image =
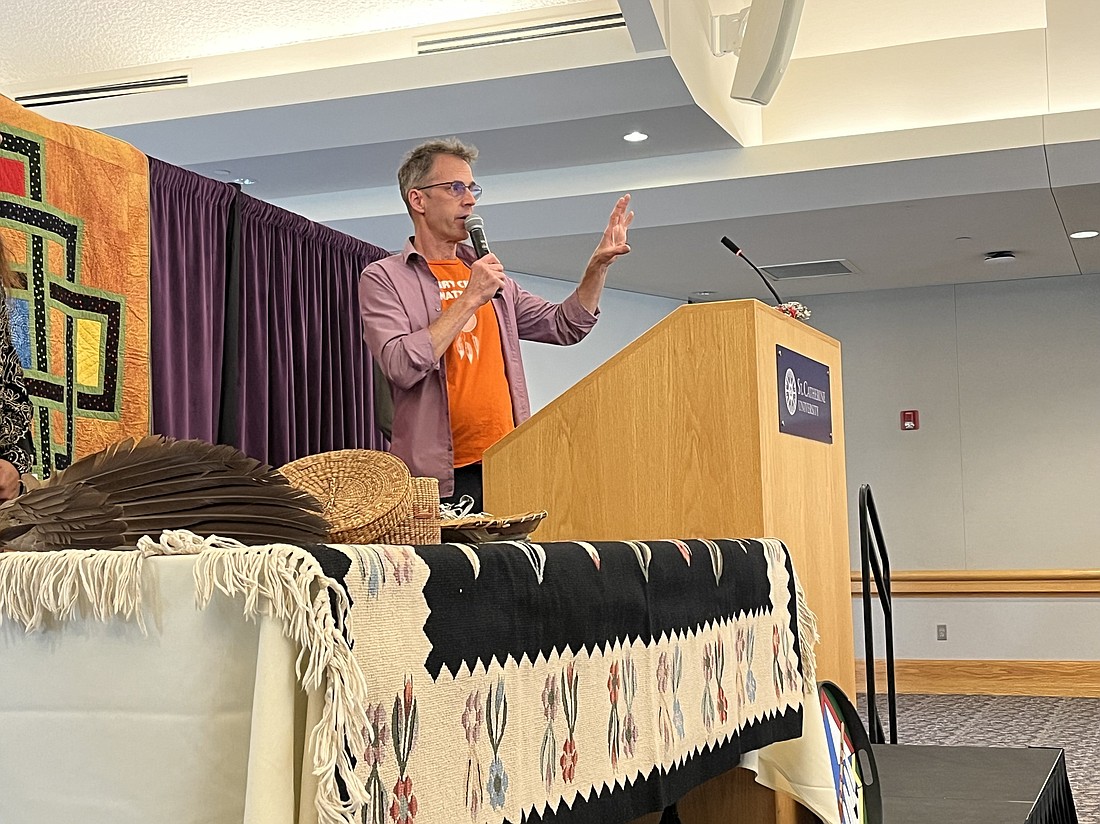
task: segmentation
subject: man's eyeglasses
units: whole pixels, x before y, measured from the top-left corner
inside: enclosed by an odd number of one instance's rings
[[[475,201],[479,199],[482,193],[482,187],[475,183],[468,185],[461,181],[457,180],[450,182],[444,182],[422,186],[412,187],[420,190],[424,190],[439,187],[447,187],[450,194],[456,198],[461,198],[468,192],[472,195]]]

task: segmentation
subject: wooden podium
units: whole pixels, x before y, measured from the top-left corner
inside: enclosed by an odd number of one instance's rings
[[[839,684],[854,701],[855,685],[841,379],[840,346],[836,340],[755,300],[683,305],[487,451],[485,458],[485,500],[487,511],[501,513],[545,509],[550,513],[533,537],[540,540],[637,540],[666,538],[777,537],[786,543],[819,625],[818,678]],[[776,347],[785,347],[828,367],[831,387],[832,444],[780,432]]]
[[[485,504],[489,512],[505,513],[544,509],[550,513],[533,537],[537,540],[638,540],[668,538],[778,537],[787,545],[822,636],[816,651],[818,679],[835,681],[854,701],[855,685],[840,350],[838,341],[755,300],[683,305],[487,451],[485,458]],[[693,791],[679,805],[685,824],[705,822],[816,820],[790,800],[755,785],[745,770],[734,770]],[[777,377],[777,346],[827,366],[831,404],[832,444],[780,432],[780,384]]]

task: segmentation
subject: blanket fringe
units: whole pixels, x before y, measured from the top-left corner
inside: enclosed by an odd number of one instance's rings
[[[136,621],[143,635],[147,633],[142,606],[142,576],[144,555],[137,551],[65,550],[50,552],[9,552],[0,554],[0,625],[5,618],[23,625],[27,634],[42,629],[48,620],[68,621],[76,615],[88,615],[103,623],[117,617]]]
[[[804,590],[796,574],[795,579],[800,647],[804,674],[804,693],[808,695],[816,694],[817,687],[816,668],[816,646],[820,640],[816,616],[809,607]]]
[[[5,619],[20,623],[28,634],[43,629],[48,620],[68,621],[77,616],[86,616],[101,622],[119,618],[135,621],[143,635],[147,635],[144,612],[142,584],[145,558],[154,555],[198,554],[205,546],[224,540],[216,537],[204,539],[187,531],[164,532],[159,542],[145,535],[134,550],[70,550],[0,553],[0,626]]]
[[[364,784],[354,779],[353,755],[361,755],[374,736],[366,715],[367,684],[344,633],[343,618],[349,607],[345,591],[326,576],[315,558],[298,547],[277,544],[260,547],[248,547],[223,538],[216,546],[207,545],[195,563],[196,598],[200,608],[206,607],[216,590],[230,597],[244,597],[244,616],[251,618],[266,614],[280,621],[284,634],[301,648],[296,665],[298,678],[306,691],[324,687],[324,701],[321,718],[310,734],[309,743],[319,784],[315,804],[321,824],[354,824],[363,805],[369,801]],[[337,776],[345,776],[343,798]]]

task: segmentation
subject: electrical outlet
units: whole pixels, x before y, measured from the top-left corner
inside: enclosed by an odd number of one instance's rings
[[[947,633],[947,624],[938,624],[936,627],[936,637],[937,641],[947,641],[948,638]]]

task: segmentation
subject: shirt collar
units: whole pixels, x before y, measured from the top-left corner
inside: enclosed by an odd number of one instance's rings
[[[468,264],[472,264],[476,259],[476,254],[473,248],[467,244],[461,243],[456,246],[456,256]],[[423,256],[414,248],[412,237],[408,237],[404,246],[402,253],[403,261],[408,265],[414,256],[419,259],[424,260]]]

